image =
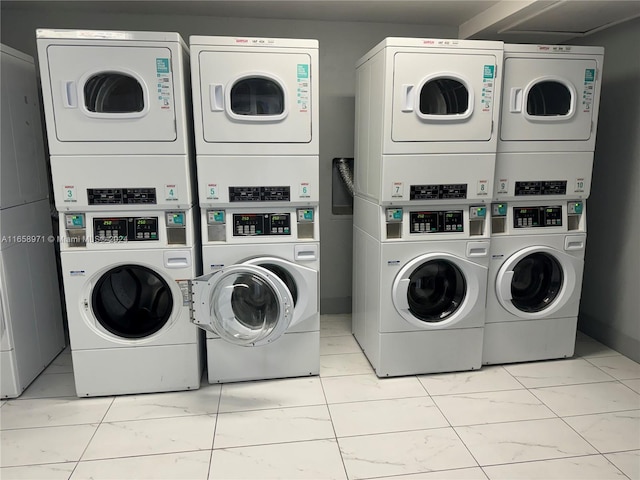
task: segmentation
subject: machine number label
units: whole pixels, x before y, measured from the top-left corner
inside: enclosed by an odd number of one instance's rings
[[[311,196],[310,193],[310,186],[308,182],[302,182],[304,183],[300,183],[299,194],[300,198],[308,198]]]
[[[218,195],[218,185],[216,184],[207,184],[207,191],[206,198],[209,200],[216,200],[219,198]]]
[[[583,178],[576,178],[574,192],[579,193],[584,193],[585,189],[585,179]]]
[[[504,178],[498,180],[498,189],[497,193],[500,194],[507,194],[508,192],[508,179]]]
[[[403,182],[393,182],[392,187],[392,192],[391,196],[394,198],[402,198],[404,194],[404,187]]]
[[[166,201],[177,201],[179,200],[178,189],[176,185],[174,184],[168,184],[166,185],[165,186],[165,197]]]
[[[479,180],[478,183],[477,195],[480,196],[487,196],[488,194],[488,186],[489,188],[488,180]]]
[[[63,195],[63,200],[64,202],[75,203],[77,202],[76,190],[75,186],[64,186]]]

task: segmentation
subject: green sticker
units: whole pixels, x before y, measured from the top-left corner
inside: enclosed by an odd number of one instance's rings
[[[595,80],[595,69],[585,69],[585,82],[594,82]]]
[[[157,58],[156,61],[156,67],[157,73],[170,73],[169,64],[169,59],[167,58]]]
[[[484,65],[483,78],[486,79],[493,79],[495,75],[495,65]]]
[[[300,79],[308,79],[309,77],[309,65],[307,64],[298,64],[297,67],[297,78]]]

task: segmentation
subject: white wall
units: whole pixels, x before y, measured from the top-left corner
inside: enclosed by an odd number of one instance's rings
[[[35,28],[72,28],[162,31],[178,31],[187,40],[189,35],[215,35],[308,38],[318,39],[320,44],[320,111],[321,253],[321,312],[326,313],[350,312],[351,308],[352,216],[335,216],[331,214],[331,160],[336,157],[353,157],[354,108],[355,104],[355,61],[386,36],[456,38],[457,27],[302,21],[263,19],[153,15],[153,2],[149,2],[149,15],[94,14],[73,9],[72,2],[65,2],[65,10],[49,11],[33,10],[25,1],[25,6],[18,9],[3,8],[1,19],[1,42],[36,57]]]
[[[580,315],[579,328],[595,338],[635,360],[640,362],[640,18],[585,38],[580,43],[584,45],[600,45],[605,47],[601,102],[591,195],[587,203],[588,237]]]

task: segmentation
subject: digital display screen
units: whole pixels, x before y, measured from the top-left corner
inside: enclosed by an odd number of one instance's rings
[[[458,233],[464,231],[463,214],[463,210],[456,210],[452,211],[424,211],[410,212],[410,233]]]

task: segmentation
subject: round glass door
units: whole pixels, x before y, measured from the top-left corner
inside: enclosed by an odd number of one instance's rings
[[[513,269],[513,276],[511,282],[511,301],[516,308],[527,313],[539,312],[545,309],[555,301],[562,287],[563,281],[562,268],[558,261],[550,254],[542,252],[537,252],[528,255],[517,262]]]
[[[285,94],[281,85],[273,79],[252,76],[241,79],[235,82],[230,91],[230,98],[231,112],[236,115],[252,117],[273,116],[281,116],[285,111]]]
[[[170,287],[164,279],[156,272],[146,267],[137,265],[124,265],[110,269],[99,278],[92,291],[91,302],[93,312],[98,322],[109,332],[119,337],[131,339],[145,338],[159,331],[169,321],[173,308],[173,298]]]
[[[123,73],[115,72],[102,72],[92,76],[84,83],[84,95],[85,107],[89,112],[101,114],[110,114],[136,113],[144,111],[144,95],[143,88],[137,79]]]
[[[410,312],[416,317],[424,322],[437,323],[445,320],[455,313],[462,304],[466,294],[466,283],[463,275],[459,268],[450,261],[442,259],[434,259],[423,263],[410,274],[407,292],[407,298]]]
[[[277,339],[288,327],[291,321],[293,306],[293,297],[286,285],[278,276],[268,269],[258,266],[247,265],[230,267],[216,275],[209,301],[210,315],[214,330],[223,338],[235,344],[244,345],[262,345]]]

